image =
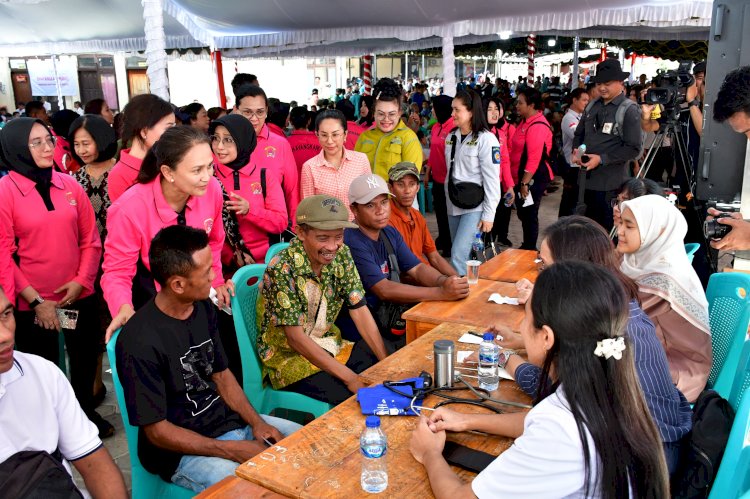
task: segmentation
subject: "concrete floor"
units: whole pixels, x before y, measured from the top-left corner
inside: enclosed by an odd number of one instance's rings
[[[131,471],[129,452],[121,417],[114,393],[108,359],[104,355],[103,380],[108,390],[105,400],[97,410],[109,422],[114,425],[116,432],[114,436],[104,440],[104,444],[124,475],[126,486],[131,491]],[[557,220],[557,216],[561,194],[561,188],[557,191],[544,197],[541,203],[539,215],[540,233],[549,225]],[[518,247],[522,240],[521,224],[514,212],[511,219],[509,233],[509,239],[514,243],[514,247]],[[433,237],[437,237],[437,225],[434,213],[426,213],[426,219]],[[74,477],[78,486],[83,489],[83,483],[79,474],[74,469]]]

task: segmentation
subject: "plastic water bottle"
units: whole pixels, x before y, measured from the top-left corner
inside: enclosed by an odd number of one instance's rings
[[[472,251],[475,259],[480,261],[483,259],[485,246],[482,237],[482,232],[476,231],[475,238],[472,244]]]
[[[499,383],[498,368],[499,352],[499,348],[494,342],[494,333],[486,332],[483,336],[483,340],[479,347],[478,377],[479,381],[479,387],[486,390],[490,391],[497,390]]]
[[[387,449],[387,440],[385,435],[380,426],[380,418],[377,416],[368,416],[366,419],[366,426],[361,435],[360,440],[360,447],[363,458],[361,476],[361,486],[363,490],[369,493],[379,493],[385,490],[388,484],[388,475],[385,457]]]
[[[507,192],[503,197],[504,206],[508,208],[512,206],[514,201],[514,196],[512,192]]]

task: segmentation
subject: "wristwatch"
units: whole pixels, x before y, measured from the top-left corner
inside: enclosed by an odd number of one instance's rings
[[[504,369],[512,355],[516,355],[518,353],[512,349],[504,349],[499,352],[498,368],[499,367]]]
[[[37,306],[45,302],[45,300],[39,295],[29,302],[29,305],[30,309],[34,309]]]
[[[696,98],[688,103],[688,107],[692,106],[699,107],[701,106],[701,103],[699,99],[697,98]]]

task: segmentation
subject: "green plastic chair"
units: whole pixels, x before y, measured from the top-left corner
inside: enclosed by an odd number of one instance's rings
[[[123,389],[118,376],[115,349],[116,343],[120,333],[120,329],[118,329],[107,344],[107,354],[110,364],[114,388],[126,435],[131,466],[132,488],[132,499],[150,499],[154,498],[165,499],[188,499],[196,495],[193,491],[165,481],[160,477],[147,471],[140,462],[137,451],[138,447],[139,429],[129,423],[129,419]]]
[[[708,381],[708,385],[718,392],[723,398],[728,398],[740,358],[741,352],[750,323],[750,275],[739,273],[728,272],[714,274],[710,277],[706,293],[709,309],[710,328],[712,337],[713,361]]]
[[[688,243],[686,244],[685,245],[685,250],[688,257],[689,262],[692,263],[694,258],[695,253],[697,252],[700,247],[700,243]]]
[[[265,264],[268,265],[273,257],[281,251],[285,249],[289,246],[289,242],[280,242],[274,244],[270,246],[266,254],[265,259]]]
[[[235,285],[235,295],[232,299],[233,316],[242,363],[243,381],[243,389],[255,409],[262,414],[269,414],[273,409],[282,408],[295,410],[310,413],[317,417],[331,409],[330,405],[297,393],[284,391],[278,391],[269,386],[264,386],[260,360],[258,355],[256,342],[257,332],[256,307],[258,292],[258,285],[262,280],[266,266],[261,264],[245,265],[235,273],[232,279]]]
[[[729,403],[735,410],[735,417],[725,451],[715,480],[708,499],[735,499],[741,496],[744,499],[750,498],[750,389],[750,339],[744,343],[737,372],[734,380],[729,398]]]

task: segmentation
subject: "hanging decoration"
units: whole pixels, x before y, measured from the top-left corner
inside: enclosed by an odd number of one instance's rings
[[[167,60],[163,14],[163,5],[162,0],[142,0],[145,36],[146,40],[146,57],[148,66],[147,73],[151,93],[156,95],[169,102],[169,84],[167,74]]]
[[[364,55],[363,58],[363,62],[364,68],[363,72],[364,78],[363,77],[364,85],[364,90],[363,95],[371,95],[372,91],[372,69],[373,55]]]

